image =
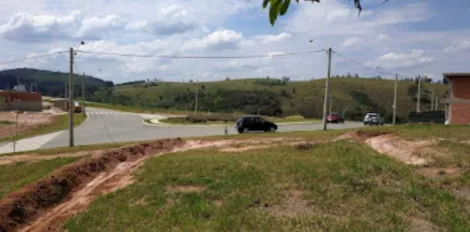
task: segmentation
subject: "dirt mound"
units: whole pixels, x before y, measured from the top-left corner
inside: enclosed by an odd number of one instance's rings
[[[386,135],[390,133],[384,132],[371,131],[361,130],[356,130],[358,131],[354,131],[346,133],[332,140],[332,142],[335,142],[345,140],[357,140],[362,142],[370,138],[377,137],[377,136]]]
[[[168,139],[112,150],[103,154],[98,157],[92,157],[63,167],[53,172],[51,176],[45,178],[34,184],[31,184],[16,192],[10,194],[0,201],[0,232],[15,230],[37,218],[46,210],[54,206],[75,194],[75,195],[86,194],[87,188],[79,189],[85,186],[101,184],[110,181],[117,181],[127,175],[121,175],[123,170],[127,170],[138,165],[138,162],[134,162],[146,156],[170,151],[175,148],[183,146],[184,142],[180,139]],[[54,229],[47,227],[43,227],[33,231],[49,231]],[[106,189],[99,192],[113,191],[111,189]],[[124,180],[129,181],[129,179],[124,178]]]
[[[406,141],[395,136],[391,135],[380,135],[382,136],[373,137],[366,140],[365,143],[372,148],[381,154],[385,154],[395,158],[407,164],[415,166],[428,166],[435,161],[433,156],[438,155],[436,151],[431,148],[436,142],[431,140],[413,141]]]

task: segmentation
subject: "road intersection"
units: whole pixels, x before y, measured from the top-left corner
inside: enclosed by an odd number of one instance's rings
[[[165,118],[162,115],[130,113],[97,108],[87,108],[87,120],[74,129],[75,145],[87,145],[124,142],[141,141],[156,139],[182,137],[192,137],[225,135],[225,125],[214,125],[210,126],[200,125],[189,126],[181,125],[149,125],[143,122],[146,119],[159,118]],[[64,147],[68,146],[68,131],[63,131],[52,134],[40,136],[17,142],[17,149],[24,151],[38,149]],[[285,124],[279,125],[278,132],[300,131],[321,130],[323,125],[316,123],[309,124]],[[362,123],[350,122],[343,124],[328,125],[330,129],[342,129],[362,127]],[[12,144],[11,143],[0,146],[0,154],[7,153],[12,151]],[[237,134],[232,124],[228,124],[228,134]],[[30,147],[31,142],[36,145]]]

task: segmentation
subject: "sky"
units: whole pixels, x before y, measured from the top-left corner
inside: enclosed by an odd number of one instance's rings
[[[256,77],[289,77],[293,80],[306,80],[326,77],[328,57],[324,51],[307,54],[277,57],[271,55],[276,54],[316,51],[331,47],[335,52],[332,58],[332,75],[358,74],[362,76],[380,76],[384,78],[393,78],[392,73],[398,73],[401,78],[421,75],[440,80],[444,72],[470,72],[470,1],[466,0],[441,0],[391,0],[384,4],[382,0],[363,0],[363,10],[360,15],[349,0],[323,0],[320,4],[305,2],[293,3],[288,13],[271,26],[267,16],[268,12],[261,7],[261,0],[117,0],[26,0],[16,1],[0,0],[0,70],[25,67],[58,71],[69,71],[68,53],[54,54],[72,47],[88,53],[77,53],[74,70],[118,83],[137,80],[154,79],[169,81],[187,81],[191,79],[201,81]],[[170,59],[156,56],[229,56],[262,55],[267,57],[249,59]],[[53,54],[47,57],[8,64],[4,62],[44,54]],[[141,55],[152,57],[128,57],[97,54],[102,52]],[[86,45],[79,45],[82,40]]]

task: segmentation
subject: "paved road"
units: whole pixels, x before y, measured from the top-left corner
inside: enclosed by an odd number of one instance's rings
[[[162,117],[158,115],[148,115],[128,113],[96,108],[87,108],[88,119],[75,129],[75,145],[87,145],[105,143],[137,141],[175,137],[188,137],[199,136],[224,135],[224,126],[220,125],[214,126],[167,126],[163,125],[159,126],[144,125],[143,120],[146,118],[151,118]],[[319,124],[298,124],[296,125],[280,125],[278,132],[298,131],[319,130],[323,127]],[[50,148],[68,146],[68,133],[64,132],[54,138],[41,147],[43,148]],[[336,125],[328,125],[332,129],[340,129],[361,127],[362,123],[347,123]],[[229,134],[235,134],[236,132],[231,124],[229,124]]]

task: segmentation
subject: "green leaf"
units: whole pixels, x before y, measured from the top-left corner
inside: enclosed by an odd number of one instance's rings
[[[279,5],[281,1],[282,0],[271,0],[271,2],[269,16],[270,21],[271,25],[275,25],[274,24],[278,16],[279,12]]]
[[[287,11],[290,5],[291,1],[292,0],[285,0],[281,6],[280,13],[281,16],[286,14]]]
[[[263,3],[262,7],[265,8],[266,8],[270,1],[271,0],[264,0]]]

